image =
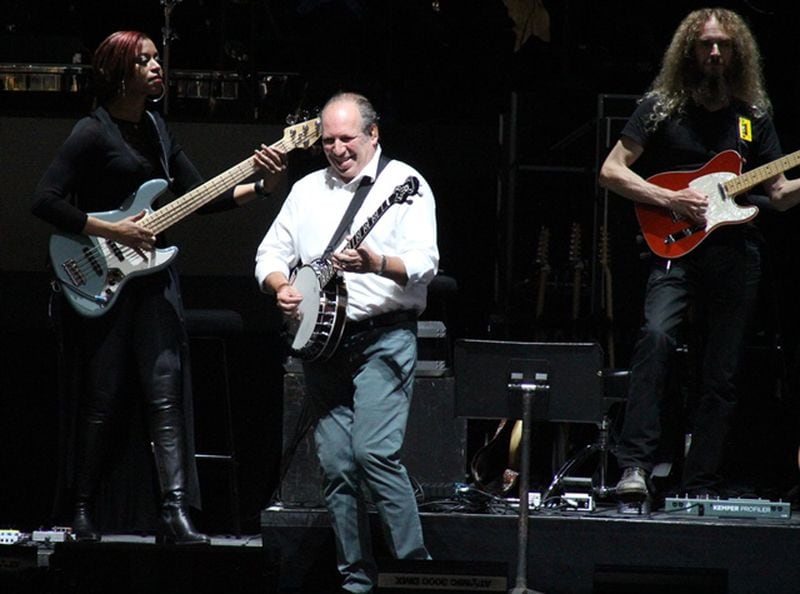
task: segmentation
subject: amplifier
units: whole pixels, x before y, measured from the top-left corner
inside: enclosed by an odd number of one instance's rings
[[[454,377],[424,377],[416,376],[406,434],[401,454],[401,458],[411,478],[421,489],[425,500],[452,493],[454,483],[463,482],[466,476],[466,419],[457,417],[454,409]],[[280,500],[288,507],[323,507],[322,484],[322,472],[317,459],[312,430],[308,429],[299,442],[292,457],[284,461],[288,465],[281,486]],[[298,425],[303,415],[305,395],[304,374],[291,372],[284,375],[283,430],[284,452],[297,437]]]
[[[789,519],[791,515],[791,505],[787,502],[778,501],[778,502],[761,499],[720,499],[698,498],[676,498],[668,497],[665,501],[665,511],[685,515],[725,518],[768,519]]]

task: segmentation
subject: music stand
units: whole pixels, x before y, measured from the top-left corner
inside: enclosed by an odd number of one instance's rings
[[[536,592],[527,588],[528,492],[529,488],[531,424],[535,420],[579,422],[599,422],[602,417],[602,350],[597,343],[530,343],[461,339],[455,342],[454,361],[456,400],[456,415],[470,418],[521,418],[523,423],[521,447],[522,452],[519,482],[518,554],[516,584],[510,593],[521,594]]]
[[[549,395],[535,402],[532,409],[533,420],[542,421],[599,424],[603,417],[603,351],[598,343],[526,342],[458,339],[454,347],[454,361],[456,380],[456,415],[468,418],[500,419],[521,418],[522,401],[507,391],[511,371],[527,371],[523,369],[511,369],[511,361],[547,361],[551,374]]]

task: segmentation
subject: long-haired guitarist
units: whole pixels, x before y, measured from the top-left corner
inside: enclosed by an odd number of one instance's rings
[[[331,98],[321,112],[322,146],[329,165],[304,177],[294,185],[257,251],[256,277],[263,290],[276,295],[277,306],[291,322],[312,325],[307,340],[328,342],[341,326],[331,318],[346,315],[346,322],[332,352],[303,362],[306,388],[317,421],[314,432],[317,452],[324,475],[324,495],[337,539],[338,565],[346,592],[370,592],[377,575],[368,537],[365,485],[386,529],[390,551],[401,559],[428,559],[411,483],[399,456],[408,417],[416,362],[416,318],[426,305],[426,287],[438,270],[438,255],[434,197],[430,187],[415,169],[397,160],[388,161],[382,169],[377,116],[372,104],[360,94],[340,93]],[[327,257],[325,252],[359,187],[371,179],[373,183],[342,239]],[[411,194],[398,203],[386,202],[413,179]],[[289,273],[299,266],[307,267],[306,283]]]
[[[691,12],[679,25],[663,57],[662,68],[620,135],[600,171],[600,185],[634,202],[643,233],[654,254],[645,298],[643,326],[632,356],[630,388],[617,458],[623,473],[615,491],[621,499],[644,500],[648,495],[649,477],[662,436],[660,421],[665,385],[679,327],[691,303],[706,335],[702,359],[702,390],[690,425],[691,443],[684,465],[679,493],[693,496],[714,495],[723,487],[720,464],[732,414],[736,404],[734,377],[741,354],[747,318],[760,277],[760,256],[749,220],[755,216],[755,207],[737,203],[735,197],[759,183],[775,208],[782,211],[800,202],[800,180],[788,180],[781,172],[796,164],[794,159],[782,160],[781,147],[771,119],[771,105],[764,86],[759,49],[751,31],[739,15],[726,9],[702,9]]]
[[[156,46],[147,35],[134,31],[119,31],[106,38],[94,53],[93,70],[97,107],[75,126],[38,183],[33,200],[32,213],[55,226],[58,233],[68,235],[79,248],[76,257],[68,257],[53,266],[68,266],[75,282],[55,285],[51,309],[62,347],[61,385],[68,400],[64,402],[62,475],[67,481],[58,492],[74,496],[73,532],[79,540],[100,540],[100,528],[150,530],[155,510],[148,512],[146,502],[160,498],[158,537],[179,544],[207,544],[210,540],[193,527],[188,508],[199,504],[192,435],[186,419],[192,408],[186,342],[175,270],[170,266],[131,279],[112,306],[99,317],[85,317],[67,305],[66,292],[74,296],[83,290],[90,302],[105,303],[105,294],[90,295],[80,286],[105,274],[110,284],[123,282],[111,271],[120,270],[131,260],[148,263],[155,257],[154,245],[163,245],[163,238],[141,223],[146,212],[127,210],[128,199],[141,188],[160,180],[178,195],[202,184],[202,177],[168,129],[154,102],[164,96],[163,72]],[[258,171],[261,181],[218,190],[224,194],[205,208],[211,212],[235,207],[272,188],[284,161],[259,149],[253,157],[252,171]],[[136,452],[152,450],[155,460],[112,472],[108,452],[122,452],[117,436],[129,436]],[[103,522],[96,522],[93,509],[99,491],[113,493]],[[143,419],[149,433],[144,437],[138,419]],[[146,479],[154,465],[158,481]],[[129,428],[119,421],[130,418]]]

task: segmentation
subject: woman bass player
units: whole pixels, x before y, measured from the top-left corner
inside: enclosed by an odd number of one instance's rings
[[[50,306],[61,347],[61,386],[63,394],[61,429],[61,476],[56,515],[69,494],[74,502],[73,531],[78,540],[100,540],[100,528],[147,530],[154,524],[152,499],[159,499],[158,532],[161,539],[178,544],[207,544],[209,539],[194,528],[187,508],[200,505],[194,461],[187,345],[175,269],[168,266],[131,279],[112,307],[98,317],[83,316],[67,304],[66,292],[75,290],[59,284]],[[110,257],[118,268],[126,254],[137,254],[146,260],[153,259],[155,245],[164,240],[143,223],[145,212],[136,212],[113,221],[100,214],[120,211],[127,198],[139,188],[162,177],[177,194],[199,186],[203,179],[169,132],[160,114],[147,108],[149,98],[163,96],[162,70],[154,42],[139,31],[118,31],[104,40],[94,54],[93,69],[97,108],[78,122],[42,177],[34,194],[32,212],[62,233],[113,248]],[[205,209],[211,212],[235,207],[257,196],[257,187],[270,189],[278,178],[269,173],[283,170],[283,159],[259,150],[252,159],[250,173],[257,172],[265,181],[245,183],[225,192]],[[103,252],[86,247],[91,266],[74,266],[75,281],[97,277]],[[100,524],[95,522],[95,506],[101,500],[105,503]],[[143,440],[137,419],[147,428],[148,435]],[[154,465],[157,481],[141,479],[151,476]]]

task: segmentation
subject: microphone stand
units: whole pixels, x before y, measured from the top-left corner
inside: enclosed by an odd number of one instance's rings
[[[170,25],[170,17],[175,5],[179,4],[182,0],[161,0],[161,4],[164,8],[164,25],[162,28],[162,43],[163,47],[162,54],[163,90],[164,88],[163,103],[163,114],[166,116],[169,112],[169,75],[170,49],[172,40],[177,38]]]

